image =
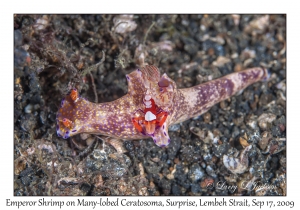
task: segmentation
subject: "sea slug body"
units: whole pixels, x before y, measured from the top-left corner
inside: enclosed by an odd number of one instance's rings
[[[207,82],[193,87],[182,89],[177,89],[175,82],[165,74],[161,76],[157,67],[153,66],[146,66],[132,72],[126,76],[128,83],[128,93],[124,96],[112,102],[96,104],[88,101],[80,96],[75,88],[62,100],[60,109],[57,114],[57,134],[65,139],[71,136],[81,133],[89,133],[105,135],[124,140],[135,139],[152,138],[155,144],[161,147],[167,146],[171,140],[168,134],[168,127],[204,113],[217,103],[230,97],[252,84],[261,80],[266,80],[269,75],[266,69],[257,67],[230,74],[218,79]]]

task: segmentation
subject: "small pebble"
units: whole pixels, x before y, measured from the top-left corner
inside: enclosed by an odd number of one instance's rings
[[[33,110],[33,105],[32,104],[28,104],[25,108],[24,110],[26,114],[27,112],[28,114],[32,112]]]
[[[243,148],[247,147],[248,145],[249,147],[249,144],[247,140],[248,140],[247,134],[245,133],[244,135],[239,138],[239,141]]]
[[[211,120],[211,114],[208,112],[207,112],[203,115],[204,121],[205,123],[209,123]]]
[[[261,129],[266,130],[268,126],[268,124],[270,124],[276,119],[276,115],[275,115],[271,113],[263,113],[263,114],[259,116],[258,120],[258,124]]]
[[[188,175],[189,179],[193,182],[196,182],[202,178],[205,174],[203,169],[198,165],[200,164],[194,163],[190,168],[189,173],[188,171]]]
[[[237,63],[234,67],[234,72],[238,72],[242,70],[243,69],[243,65],[241,63]]]

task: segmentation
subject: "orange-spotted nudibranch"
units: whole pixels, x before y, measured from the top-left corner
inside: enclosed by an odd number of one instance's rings
[[[81,133],[88,133],[104,135],[126,140],[133,139],[152,138],[156,145],[163,147],[168,145],[171,141],[168,132],[168,126],[179,123],[188,119],[202,114],[207,111],[215,104],[230,97],[250,85],[258,81],[268,79],[268,71],[263,68],[252,68],[239,72],[230,74],[221,78],[204,83],[193,87],[182,89],[177,89],[175,82],[165,74],[161,76],[157,67],[153,66],[146,66],[126,75],[128,83],[128,94],[112,102],[98,104],[90,102],[80,96],[75,88],[62,100],[60,108],[57,115],[57,134],[65,139],[71,136]]]

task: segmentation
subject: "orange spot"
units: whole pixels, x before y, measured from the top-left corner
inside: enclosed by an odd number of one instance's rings
[[[70,128],[71,128],[72,124],[73,124],[72,121],[66,118],[64,118],[63,121],[64,126]]]
[[[70,96],[73,101],[76,101],[78,98],[78,93],[77,89],[72,89]]]

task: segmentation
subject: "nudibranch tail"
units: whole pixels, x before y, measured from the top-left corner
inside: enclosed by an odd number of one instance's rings
[[[210,81],[190,88],[183,89],[179,89],[178,92],[177,100],[175,100],[175,106],[179,111],[175,113],[172,123],[176,124],[177,123],[184,121],[190,118],[198,116],[209,110],[212,106],[234,95],[248,86],[256,82],[267,79],[269,74],[267,69],[261,68],[253,68],[230,74],[215,80]]]

